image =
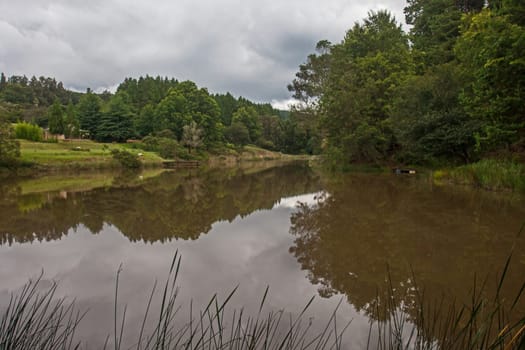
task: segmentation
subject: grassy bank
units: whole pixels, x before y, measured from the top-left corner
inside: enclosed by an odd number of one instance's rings
[[[136,154],[142,153],[141,160],[145,166],[161,166],[163,159],[155,153],[132,148],[125,144],[104,144],[86,140],[70,141],[53,143],[33,142],[24,140],[20,140],[22,162],[36,165],[45,169],[95,169],[114,168],[119,166],[113,159],[111,152],[112,149],[121,149],[125,148],[129,151]]]
[[[162,167],[163,158],[155,152],[142,150],[141,144],[119,144],[115,143],[107,144],[86,140],[60,141],[55,143],[35,142],[19,139],[21,155],[20,159],[23,169],[28,169],[28,173],[43,171],[82,170],[105,169],[119,168],[120,166],[113,158],[111,151],[117,149],[124,149],[134,154],[141,154],[140,160],[144,167]],[[200,151],[196,159],[211,166],[220,166],[226,164],[236,164],[240,162],[253,161],[284,160],[282,161],[309,159],[309,156],[288,155],[263,149],[255,146],[246,146],[241,149],[226,149],[221,152],[209,153]]]
[[[470,185],[489,190],[497,190],[525,191],[525,166],[519,163],[503,160],[485,159],[478,162],[451,169],[435,171],[433,175],[434,180],[439,181],[448,181],[457,184]]]

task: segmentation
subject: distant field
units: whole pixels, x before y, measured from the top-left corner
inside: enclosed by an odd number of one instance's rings
[[[160,164],[163,159],[155,153],[132,148],[127,144],[103,144],[88,140],[70,141],[60,141],[56,143],[33,142],[24,140],[20,140],[22,161],[34,163],[46,166],[62,168],[104,168],[111,167],[115,164],[112,158],[111,149],[121,149],[125,148],[129,151],[136,154],[140,153],[144,154],[141,158],[145,165]]]

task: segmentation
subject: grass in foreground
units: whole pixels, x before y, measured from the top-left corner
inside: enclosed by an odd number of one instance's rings
[[[485,159],[478,162],[449,170],[436,171],[434,174],[434,179],[439,180],[447,180],[454,183],[471,185],[490,190],[502,190],[525,191],[525,166],[519,163],[508,161],[489,159]]]

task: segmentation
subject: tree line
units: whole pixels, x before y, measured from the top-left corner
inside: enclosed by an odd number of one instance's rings
[[[417,164],[464,163],[474,161],[489,154],[508,152],[523,152],[525,148],[525,62],[525,5],[520,0],[408,0],[404,12],[409,31],[405,32],[399,22],[387,11],[370,12],[367,18],[350,28],[341,42],[336,45],[322,39],[315,50],[300,67],[289,89],[302,103],[297,107],[314,120],[322,137],[324,150],[333,167],[344,167],[354,162],[375,163],[401,162]]]
[[[0,119],[9,122],[29,122],[48,129],[51,134],[63,134],[68,138],[88,138],[101,142],[124,142],[130,139],[148,139],[150,146],[153,137],[155,142],[171,140],[171,147],[176,143],[187,145],[189,149],[200,148],[208,150],[219,149],[226,145],[239,146],[254,144],[272,150],[293,153],[315,152],[309,142],[310,134],[300,119],[275,109],[268,103],[255,103],[243,97],[237,98],[230,94],[210,94],[206,88],[198,87],[193,81],[179,81],[173,78],[152,77],[126,78],[118,87],[114,94],[109,92],[95,93],[89,89],[84,93],[73,92],[64,88],[63,84],[51,78],[27,78],[23,75],[6,78],[2,72],[0,88]]]

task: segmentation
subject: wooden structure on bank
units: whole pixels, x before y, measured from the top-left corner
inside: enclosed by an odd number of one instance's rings
[[[163,161],[163,167],[166,168],[172,169],[179,168],[195,168],[200,166],[200,162],[198,161],[172,160],[166,160],[168,161]]]

